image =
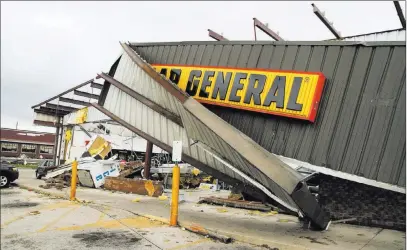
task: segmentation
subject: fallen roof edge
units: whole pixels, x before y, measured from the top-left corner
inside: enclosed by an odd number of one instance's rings
[[[374,46],[405,46],[407,42],[401,41],[378,41],[366,42],[344,41],[336,41],[338,40],[331,41],[253,41],[247,40],[249,41],[189,41],[167,42],[147,42],[133,43],[129,43],[130,46],[140,47],[157,46],[168,46],[197,45],[261,45],[300,46],[363,46],[367,47]]]
[[[388,190],[405,194],[406,192],[406,188],[382,182],[351,174],[330,169],[325,167],[313,165],[309,163],[301,161],[291,158],[285,157],[281,155],[275,155],[288,165],[294,168],[294,166],[298,167],[299,166],[327,175],[343,179],[350,181],[359,183],[379,188]]]

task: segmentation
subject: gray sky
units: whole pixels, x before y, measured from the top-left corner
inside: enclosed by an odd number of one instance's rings
[[[1,2],[1,127],[14,127],[18,120],[20,129],[50,130],[32,126],[33,112],[30,107],[73,86],[95,77],[97,73],[108,70],[120,53],[119,41],[148,42],[162,41],[213,40],[206,35],[208,27],[231,40],[254,40],[252,18],[256,17],[287,40],[319,40],[335,38],[312,12],[311,1],[295,2],[219,2],[215,1],[201,2],[48,2]],[[319,9],[325,12],[329,20],[334,22],[334,26],[344,36],[373,32],[401,27],[395,8],[391,1],[381,2],[336,1],[338,2],[315,2]],[[258,40],[272,40],[259,30]],[[401,6],[405,11],[405,3],[400,1]]]

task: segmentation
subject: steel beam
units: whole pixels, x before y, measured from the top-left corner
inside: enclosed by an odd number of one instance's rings
[[[218,41],[228,41],[228,39],[227,39],[221,35],[215,32],[210,29],[208,29],[209,35],[208,33],[209,37],[210,37]]]
[[[74,90],[74,95],[82,96],[83,97],[90,98],[98,100],[99,99],[99,95],[97,95],[81,91],[77,90]]]
[[[56,123],[48,121],[36,120],[34,120],[33,123],[35,125],[50,127],[62,126],[61,125],[61,124]]]
[[[55,167],[57,164],[57,157],[58,141],[59,135],[61,127],[57,125],[56,130],[54,143],[53,152],[53,163]],[[61,117],[58,117],[57,119],[57,123],[60,123]]]
[[[285,41],[279,35],[270,29],[256,18],[253,18],[254,24],[254,26],[258,28],[271,37],[277,41]],[[255,40],[257,40],[257,37],[255,32]]]
[[[68,103],[79,105],[86,106],[86,107],[91,105],[91,103],[73,99],[61,97],[59,97],[59,101],[63,102]]]
[[[313,9],[314,14],[318,17],[331,32],[337,39],[342,39],[342,38],[339,31],[338,31],[333,27],[332,23],[328,21],[328,20],[322,12],[316,7],[314,3],[312,3]]]
[[[64,116],[67,114],[58,112],[53,112],[47,111],[43,109],[34,109],[34,111],[35,113],[48,115],[56,117],[60,116]]]
[[[403,28],[405,29],[406,27],[406,20],[405,18],[399,2],[397,1],[393,1],[395,7],[399,18]]]
[[[146,179],[150,179],[150,175],[151,161],[152,155],[153,143],[149,141],[147,141],[146,152],[145,156],[144,169],[144,178]]]
[[[94,82],[92,82],[90,86],[93,88],[96,88],[101,90],[102,88],[103,90],[103,84],[99,84]]]
[[[57,114],[55,113],[66,115],[70,113],[69,111],[61,110],[59,110],[51,108],[40,106],[42,107],[39,107],[40,110],[48,112],[52,114]]]
[[[46,103],[46,107],[58,110],[66,111],[70,112],[74,112],[78,110],[79,109],[67,106],[59,105],[48,103]]]
[[[44,101],[31,107],[31,108],[35,108],[44,104],[53,100],[57,99],[57,98],[62,96],[74,90],[84,86],[92,82],[93,82],[93,77],[92,79],[85,82],[76,86],[65,91],[59,94]]]

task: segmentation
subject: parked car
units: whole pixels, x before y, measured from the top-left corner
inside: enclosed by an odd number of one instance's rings
[[[35,172],[36,176],[37,179],[41,179],[42,177],[46,176],[47,172],[49,171],[57,168],[58,167],[53,164],[53,160],[45,160],[41,162],[40,163],[37,168]]]
[[[1,163],[0,172],[0,188],[8,187],[9,186],[11,182],[13,182],[19,178],[19,173],[18,168],[15,167],[11,165],[5,163]]]

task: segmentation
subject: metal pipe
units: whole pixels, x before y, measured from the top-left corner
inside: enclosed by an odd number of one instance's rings
[[[177,226],[178,212],[178,206],[179,192],[180,172],[180,168],[177,163],[176,164],[173,168],[172,185],[172,191],[171,206],[170,225],[171,226]]]
[[[153,143],[149,141],[147,141],[146,152],[145,156],[144,171],[144,178],[146,179],[150,179],[150,177],[151,161],[152,155]]]
[[[394,4],[399,18],[403,28],[405,29],[406,27],[406,20],[404,16],[400,5],[398,1],[393,1]]]
[[[76,194],[77,176],[77,169],[78,163],[75,158],[72,164],[71,181],[70,199],[71,201],[75,201],[76,199]]]

